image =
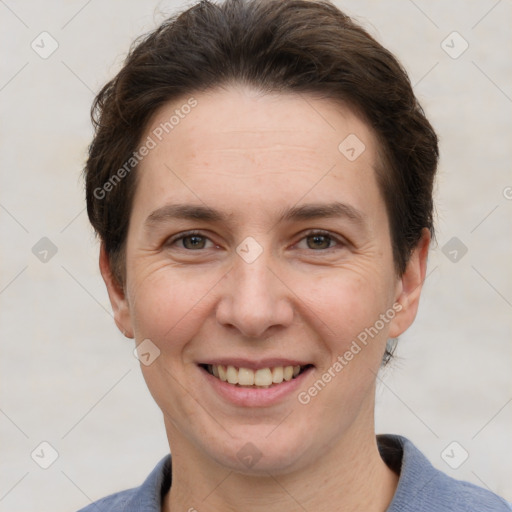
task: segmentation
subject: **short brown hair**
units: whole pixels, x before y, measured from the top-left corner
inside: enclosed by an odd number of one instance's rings
[[[380,165],[376,176],[387,207],[396,272],[403,273],[412,250],[418,242],[423,228],[428,228],[433,236],[433,183],[439,155],[437,137],[415,96],[407,74],[395,57],[349,17],[328,1],[298,0],[226,0],[219,4],[202,1],[183,12],[168,19],[155,30],[135,42],[117,76],[105,85],[95,99],[91,111],[95,132],[85,169],[87,209],[90,221],[104,244],[114,275],[122,285],[124,278],[124,248],[136,182],[136,166],[119,174],[137,149],[151,116],[166,103],[197,92],[232,83],[248,84],[266,92],[314,93],[351,106],[372,128],[379,142]]]

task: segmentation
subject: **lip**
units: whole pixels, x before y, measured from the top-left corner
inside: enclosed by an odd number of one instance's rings
[[[212,375],[208,371],[202,367],[198,366],[200,372],[207,383],[221,399],[239,407],[268,407],[278,403],[284,400],[294,393],[304,380],[314,368],[314,366],[309,367],[296,377],[289,381],[284,381],[277,385],[267,388],[253,388],[233,385],[223,381]],[[265,360],[264,364],[269,366],[259,366],[253,361],[251,366],[246,360],[240,367],[251,368],[255,369],[264,367],[275,366],[281,366],[281,363],[269,365],[269,360]],[[291,361],[287,362],[283,366],[293,365]],[[231,359],[229,364],[236,366],[232,361],[240,361]],[[202,364],[226,364],[214,362]],[[272,360],[281,362],[284,360]],[[295,365],[299,365],[298,361]]]

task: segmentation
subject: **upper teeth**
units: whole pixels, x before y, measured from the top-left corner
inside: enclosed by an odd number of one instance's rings
[[[223,365],[208,365],[208,369],[213,375],[221,380],[232,384],[236,384],[244,386],[269,386],[281,383],[283,380],[288,381],[300,373],[301,366],[281,366],[270,368],[263,368],[256,370],[241,367],[239,368],[229,365],[227,367]]]

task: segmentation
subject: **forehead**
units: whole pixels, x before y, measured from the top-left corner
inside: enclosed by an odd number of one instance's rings
[[[195,202],[215,198],[221,203],[248,208],[250,204],[269,205],[287,200],[298,203],[303,195],[316,202],[320,199],[342,201],[352,194],[352,202],[361,204],[378,198],[375,176],[377,149],[375,136],[366,123],[349,108],[331,100],[316,98],[312,95],[283,93],[265,94],[246,87],[233,87],[195,94],[165,105],[156,112],[148,126],[142,140],[152,139],[155,146],[139,165],[137,197],[152,206],[160,206],[179,195]]]
[[[243,145],[245,151],[252,149],[256,152],[268,148],[270,140],[275,142],[274,150],[279,151],[278,143],[286,143],[288,148],[303,153],[320,146],[337,150],[339,144],[348,134],[348,129],[362,141],[372,153],[376,140],[368,125],[347,105],[304,93],[263,93],[247,86],[230,86],[184,97],[165,105],[158,110],[149,122],[144,138],[151,135],[161,148],[174,142],[181,148],[199,152],[214,151],[222,146],[227,149],[226,142],[231,142],[231,150]]]

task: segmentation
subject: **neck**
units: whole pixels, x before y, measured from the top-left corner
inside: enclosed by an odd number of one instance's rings
[[[165,496],[162,512],[188,511],[213,512],[226,512],[248,509],[255,512],[274,512],[286,510],[313,510],[317,512],[352,511],[383,512],[388,508],[398,483],[398,477],[380,458],[373,427],[366,432],[349,433],[326,454],[305,468],[290,473],[261,476],[252,476],[236,473],[183,448],[188,445],[186,438],[176,439],[174,430],[173,445],[180,448],[173,450],[173,475],[171,491]]]

